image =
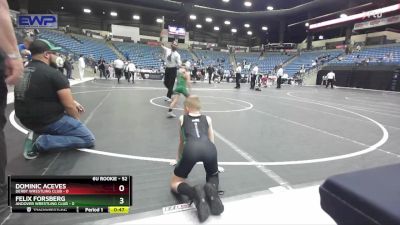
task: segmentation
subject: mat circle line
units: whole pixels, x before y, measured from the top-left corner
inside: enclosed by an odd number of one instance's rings
[[[289,92],[286,94],[294,98],[302,99],[304,100],[299,102],[307,101],[308,103],[320,105],[354,114],[370,121],[377,125],[382,131],[383,135],[381,139],[376,143],[372,145],[365,149],[352,153],[335,156],[305,160],[284,161],[268,162],[242,162],[218,162],[219,165],[244,166],[274,166],[291,165],[295,165],[317,163],[332,161],[336,160],[349,158],[365,154],[371,152],[375,150],[384,144],[388,139],[388,133],[384,126],[378,122],[368,117],[358,113],[345,109],[328,105],[308,99],[290,95],[293,94]],[[121,158],[156,162],[160,162],[171,163],[176,159],[171,159],[152,157],[147,157],[130,155],[103,151],[90,149],[81,148],[83,149],[77,149],[78,151],[107,156]],[[17,123],[15,119],[15,110],[13,110],[9,116],[10,123],[18,130],[27,135],[28,131]]]

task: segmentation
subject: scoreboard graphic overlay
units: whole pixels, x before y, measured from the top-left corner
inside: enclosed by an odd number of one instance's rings
[[[19,213],[109,213],[116,214],[129,212],[129,208],[132,204],[132,176],[111,176],[107,175],[105,176],[9,176],[9,199],[8,203],[12,212]]]

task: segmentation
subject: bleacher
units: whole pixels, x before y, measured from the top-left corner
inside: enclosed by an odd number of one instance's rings
[[[286,73],[290,76],[292,76],[299,71],[303,64],[306,70],[311,68],[312,66],[313,61],[317,61],[318,58],[321,58],[326,57],[325,61],[327,62],[335,58],[343,52],[342,50],[328,50],[330,51],[322,50],[324,51],[319,51],[303,52],[298,56],[291,62],[288,65],[284,66],[284,73]]]
[[[331,61],[330,65],[336,64],[337,65],[349,65],[353,64],[362,63],[368,60],[368,64],[396,64],[400,63],[400,44],[391,44],[387,45],[371,46],[368,47],[364,46],[359,53],[356,49],[353,53],[343,56],[343,59],[339,60],[340,59],[335,59]],[[393,57],[391,60],[389,56],[392,53]]]
[[[263,56],[260,58],[259,65],[259,71],[262,73],[268,73],[273,71],[276,65],[278,65],[282,64],[288,60],[291,56],[285,54],[273,52],[265,52]]]
[[[70,53],[76,56],[83,54],[86,58],[89,57],[94,58],[92,59],[97,60],[102,57],[107,61],[113,60],[117,57],[115,53],[107,46],[104,40],[98,40],[80,35],[74,35],[74,39],[71,35],[58,31],[48,30],[42,29],[37,37],[45,39],[55,44],[63,49],[62,51],[66,53]]]
[[[236,62],[239,63],[243,64],[244,60],[247,64],[257,64],[259,68],[259,72],[262,73],[267,73],[271,71],[275,68],[276,65],[282,64],[290,58],[290,55],[282,54],[283,53],[270,52],[266,52],[262,55],[262,57],[260,52],[256,52],[258,53],[236,53]],[[245,73],[248,70],[244,70]]]
[[[155,46],[151,46],[144,44],[137,43],[133,43],[113,42],[114,46],[124,55],[129,57],[129,60],[133,61],[136,65],[141,68],[154,69],[159,69],[162,65],[162,57],[163,51],[161,47]],[[181,60],[189,60],[193,62],[192,56],[188,50],[184,49],[178,49],[178,51],[181,56]]]
[[[260,53],[236,53],[235,55],[236,63],[240,63],[242,66],[242,74],[246,74],[250,72],[250,67],[249,69],[243,65],[250,65],[259,64]]]
[[[161,58],[162,54],[162,50],[161,47],[150,46],[148,45],[136,43],[132,43],[114,42],[114,45],[123,55],[128,56],[129,60],[131,60],[137,67],[141,68],[154,69],[158,69],[161,67],[162,63]]]
[[[198,58],[198,59],[202,61],[203,65],[206,67],[210,65],[217,65],[220,63],[223,68],[226,69],[231,69],[231,66],[229,58],[229,53],[225,52],[216,51],[204,50],[193,50],[193,51]]]
[[[176,51],[178,51],[181,57],[181,59],[182,61],[187,60],[189,60],[193,65],[194,60],[190,52],[186,49],[179,49]]]
[[[82,35],[72,35],[81,42],[84,47],[85,52],[88,52],[82,54],[87,55],[93,55],[94,59],[99,59],[101,56],[108,62],[115,60],[117,56],[111,48],[106,44],[105,40],[101,39],[97,39],[89,37]]]

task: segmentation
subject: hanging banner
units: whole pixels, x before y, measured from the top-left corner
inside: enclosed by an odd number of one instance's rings
[[[357,23],[354,25],[354,30],[359,30],[371,28],[376,27],[383,26],[391,24],[400,23],[400,15],[396,15],[398,16],[395,16],[379,19],[369,21],[365,22]]]

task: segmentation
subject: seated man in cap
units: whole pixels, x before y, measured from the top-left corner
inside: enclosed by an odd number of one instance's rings
[[[32,54],[32,61],[27,65],[22,80],[16,85],[14,90],[15,100],[15,109],[16,115],[24,126],[33,131],[28,133],[28,137],[25,142],[24,157],[27,159],[35,159],[41,151],[46,152],[54,150],[77,148],[85,148],[94,146],[94,136],[88,128],[84,124],[79,121],[80,113],[84,112],[84,108],[77,102],[73,98],[68,80],[56,68],[56,61],[57,57],[55,52],[61,48],[54,46],[46,40],[39,39],[32,42],[29,48]]]

